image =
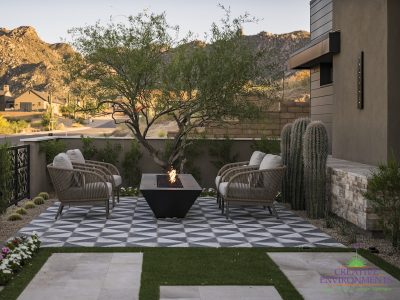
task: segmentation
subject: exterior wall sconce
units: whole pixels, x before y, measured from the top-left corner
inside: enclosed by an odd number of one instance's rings
[[[358,57],[357,74],[357,108],[361,110],[364,109],[364,53],[365,52],[361,51]]]

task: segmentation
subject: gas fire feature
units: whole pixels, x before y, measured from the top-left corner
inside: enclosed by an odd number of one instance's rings
[[[141,179],[140,190],[157,219],[158,218],[184,218],[196,199],[200,194],[202,189],[191,174],[180,174],[176,176],[176,180],[173,184],[169,180],[169,176],[165,174],[143,174]]]

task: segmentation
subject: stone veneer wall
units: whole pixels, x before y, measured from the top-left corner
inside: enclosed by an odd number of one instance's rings
[[[368,177],[374,169],[375,167],[358,163],[331,158],[328,159],[328,185],[328,200],[330,204],[332,212],[339,216],[363,229],[371,231],[375,230],[379,230],[379,218],[374,212],[368,200],[364,198],[363,193],[366,191],[368,183]]]
[[[310,101],[308,100],[305,102],[296,102],[292,101],[279,103],[278,107],[276,109],[272,109],[265,112],[265,117],[258,120],[243,122],[238,123],[240,124],[230,124],[223,127],[219,125],[210,124],[203,129],[207,137],[221,138],[227,136],[231,138],[249,138],[272,137],[279,137],[281,130],[285,124],[293,122],[296,118],[306,117],[310,117]]]

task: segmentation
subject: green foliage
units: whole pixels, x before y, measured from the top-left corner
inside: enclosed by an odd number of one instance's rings
[[[38,196],[36,197],[32,200],[35,205],[41,205],[45,203],[44,199],[41,197]]]
[[[26,215],[27,213],[27,212],[24,208],[20,207],[22,208],[19,208],[14,212],[20,215]]]
[[[98,101],[98,105],[106,103],[112,104],[114,112],[126,114],[126,123],[138,140],[150,153],[158,165],[165,169],[176,161],[183,161],[185,142],[188,133],[202,127],[208,122],[223,123],[230,119],[260,118],[264,103],[260,103],[260,108],[239,95],[245,94],[245,86],[257,79],[262,71],[258,64],[264,53],[262,50],[252,51],[241,33],[243,23],[255,21],[246,15],[231,19],[229,10],[224,9],[226,14],[220,25],[213,23],[206,42],[200,42],[190,35],[182,39],[178,38],[178,29],[167,23],[165,14],[155,14],[144,12],[134,16],[129,16],[124,23],[110,23],[104,26],[99,23],[81,28],[74,28],[69,32],[73,34],[74,45],[80,54],[72,56],[68,64],[68,79],[77,82],[84,82],[87,94]],[[168,158],[162,159],[163,154],[147,141],[147,134],[151,126],[166,115],[175,121],[178,129],[175,142]]]
[[[271,154],[280,155],[281,150],[280,149],[280,143],[278,139],[268,138],[264,137],[259,140],[253,140],[253,144],[250,146],[253,151],[257,150],[263,152],[267,154]]]
[[[375,208],[377,213],[381,218],[383,227],[391,233],[392,244],[394,248],[399,248],[400,232],[400,162],[394,158],[389,159],[388,163],[379,165],[377,170],[373,172],[368,181],[367,191],[364,196],[371,201]]]
[[[209,148],[209,154],[212,158],[216,159],[211,161],[211,162],[217,170],[221,168],[223,165],[237,161],[238,157],[238,153],[232,154],[231,151],[232,153],[232,148],[234,141],[227,137],[223,140],[213,140]]]
[[[28,127],[29,127],[29,125],[26,121],[22,120],[13,121],[9,121],[2,116],[0,116],[0,134],[13,134],[22,132],[22,131]]]
[[[136,187],[131,187],[131,186],[126,188],[122,187],[121,186],[120,195],[121,196],[139,196],[140,194],[140,190]]]
[[[24,206],[25,209],[32,209],[36,207],[35,203],[32,201],[27,201]]]
[[[14,214],[9,215],[7,219],[9,221],[15,221],[22,220],[22,219],[21,215],[17,213],[12,213]]]
[[[297,210],[305,210],[304,178],[304,174],[303,151],[303,137],[307,127],[311,120],[307,118],[300,118],[295,120],[292,126],[290,144],[290,158],[289,162],[290,192],[290,196],[292,209]]]
[[[41,197],[45,200],[48,200],[49,198],[49,194],[46,192],[41,192],[36,196]]]
[[[289,177],[290,171],[289,169],[290,165],[290,144],[291,136],[292,124],[290,123],[284,126],[281,133],[281,147],[280,145],[281,151],[282,162],[286,167],[286,171],[284,176],[282,189],[282,193],[281,197],[283,202],[288,203],[290,202],[290,175]]]
[[[97,160],[115,165],[119,162],[118,158],[122,149],[122,147],[120,143],[116,143],[113,141],[108,140],[106,141],[106,145],[104,148],[100,149],[97,150],[97,154],[96,156]]]
[[[126,152],[123,162],[123,171],[124,177],[123,177],[125,181],[128,186],[137,186],[140,184],[141,176],[141,170],[139,167],[139,162],[142,156],[142,154],[140,151],[140,147],[137,141],[133,140],[131,144],[131,147],[128,152]]]
[[[81,139],[81,141],[83,145],[82,148],[82,153],[85,159],[91,160],[95,159],[97,152],[97,150],[93,143],[94,143],[94,138],[88,137],[84,137],[82,134]]]
[[[8,149],[8,143],[4,144],[0,144],[0,171],[1,169],[0,176],[0,214],[4,212],[8,207],[11,196],[11,190],[10,186],[12,175],[12,165],[11,156]]]
[[[50,140],[46,141],[40,143],[40,152],[44,152],[46,157],[46,163],[49,164],[51,163],[56,155],[66,150],[66,145],[63,141],[55,139],[54,140]]]
[[[326,166],[328,155],[328,135],[325,127],[323,123],[319,121],[315,121],[310,123],[307,127],[303,140],[304,179],[304,187],[305,191],[307,215],[311,218],[322,218],[326,216]]]

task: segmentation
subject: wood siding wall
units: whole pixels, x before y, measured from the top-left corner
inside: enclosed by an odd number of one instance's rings
[[[311,69],[311,107],[311,120],[318,120],[322,121],[325,125],[327,129],[329,138],[329,153],[331,153],[332,145],[332,130],[333,108],[333,85],[331,84],[320,86],[320,71],[318,66]]]
[[[310,7],[310,21],[311,41],[312,41],[329,32],[332,30],[332,13],[333,7],[332,0],[316,0],[311,2]]]

